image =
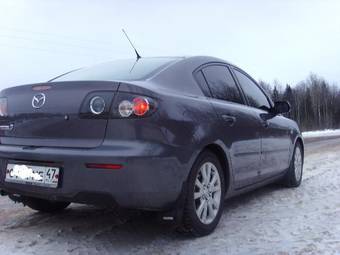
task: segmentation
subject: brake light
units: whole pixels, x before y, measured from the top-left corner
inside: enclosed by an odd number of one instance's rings
[[[121,117],[129,117],[133,114],[140,117],[145,115],[146,114],[147,114],[150,109],[150,104],[147,98],[143,97],[136,97],[132,99],[134,100],[124,100],[119,104],[118,109],[119,113]]]
[[[149,111],[150,107],[149,103],[147,99],[142,97],[138,97],[133,100],[133,110],[134,114],[138,116],[142,116],[146,114]]]
[[[0,98],[0,117],[6,117],[8,114],[7,109],[8,111],[7,106],[7,98]]]

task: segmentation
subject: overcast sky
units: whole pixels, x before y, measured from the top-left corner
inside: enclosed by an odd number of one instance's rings
[[[0,0],[0,89],[15,85],[44,81],[69,70],[115,59],[135,57],[132,50],[121,32],[121,28],[125,28],[136,45],[142,56],[210,55],[225,59],[243,68],[255,78],[270,81],[277,79],[282,83],[294,84],[304,79],[311,72],[317,73],[332,82],[340,83],[340,0],[274,0],[202,1],[198,0],[186,1],[175,0],[169,1],[136,1],[44,0]]]

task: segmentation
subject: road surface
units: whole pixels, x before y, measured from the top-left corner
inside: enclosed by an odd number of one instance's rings
[[[39,254],[43,255],[58,254],[175,254],[276,254],[280,255],[291,254],[340,254],[340,138],[326,140],[307,143],[303,183],[299,189],[289,189],[276,185],[272,185],[233,199],[226,202],[221,222],[215,232],[209,236],[197,239],[177,234],[169,226],[159,223],[149,215],[140,214],[129,216],[120,215],[111,210],[105,210],[82,205],[73,205],[62,214],[51,216],[37,213],[19,204],[14,204],[6,197],[0,197],[0,254]]]

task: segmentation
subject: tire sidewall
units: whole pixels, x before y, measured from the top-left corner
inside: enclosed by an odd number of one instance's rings
[[[291,181],[294,187],[295,185],[296,187],[300,185],[302,181],[303,175],[303,169],[304,157],[302,149],[302,145],[301,147],[300,143],[297,143],[294,149],[294,153],[292,159],[290,173],[291,177]],[[295,162],[296,152],[297,148],[299,148],[301,156],[302,166],[301,172],[301,176],[298,181],[295,171]]]

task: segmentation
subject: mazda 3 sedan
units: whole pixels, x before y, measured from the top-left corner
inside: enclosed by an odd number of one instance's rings
[[[282,115],[291,109],[287,102],[273,102],[258,84],[245,71],[234,65],[215,57],[170,57],[148,58],[115,61],[69,72],[47,82],[14,87],[3,90],[0,95],[0,187],[1,193],[36,210],[51,213],[65,209],[71,202],[156,211],[161,212],[164,219],[176,221],[179,229],[200,236],[211,233],[220,221],[225,199],[267,184],[279,181],[290,187],[299,187],[302,178],[304,147],[300,131],[296,123]]]

